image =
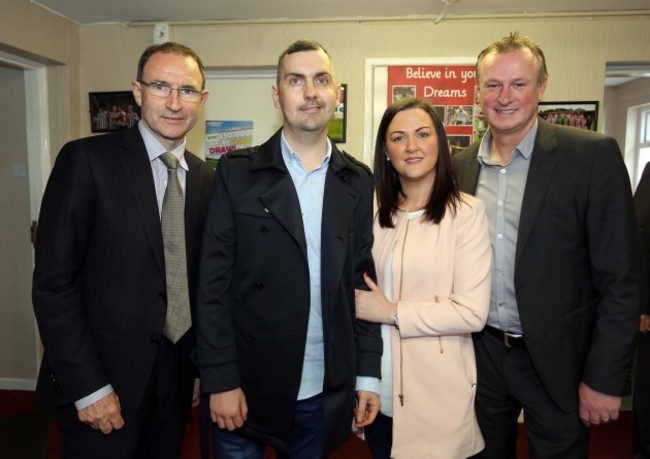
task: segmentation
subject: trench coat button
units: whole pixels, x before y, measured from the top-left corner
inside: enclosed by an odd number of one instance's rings
[[[246,337],[247,342],[253,342],[255,341],[255,337],[254,334],[249,332]]]
[[[261,292],[264,288],[264,287],[263,283],[258,281],[259,282],[256,282],[254,287],[257,292]]]
[[[268,227],[266,226],[262,226],[259,230],[259,234],[263,236],[265,236],[269,235],[270,231]]]

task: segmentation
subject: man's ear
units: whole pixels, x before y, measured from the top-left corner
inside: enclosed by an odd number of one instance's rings
[[[139,82],[133,79],[132,84],[132,92],[137,105],[141,107],[142,95],[142,90],[141,86]]]

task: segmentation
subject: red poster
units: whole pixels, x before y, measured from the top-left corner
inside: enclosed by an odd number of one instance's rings
[[[428,99],[434,106],[445,127],[449,140],[452,154],[467,146],[483,134],[483,123],[479,113],[479,108],[475,102],[475,65],[424,65],[422,66],[388,66],[388,94],[387,99],[389,104],[405,97],[414,97]]]

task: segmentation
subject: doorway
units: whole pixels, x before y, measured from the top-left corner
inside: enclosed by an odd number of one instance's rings
[[[0,202],[0,303],[0,313],[3,318],[0,322],[0,389],[34,390],[42,349],[33,313],[31,298],[31,281],[33,266],[33,249],[31,241],[31,224],[37,219],[41,198],[50,168],[47,127],[45,66],[0,51],[0,103],[3,108],[0,118],[0,192],[4,198]]]

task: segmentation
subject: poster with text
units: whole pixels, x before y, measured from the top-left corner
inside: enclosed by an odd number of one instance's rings
[[[481,137],[486,130],[486,126],[477,103],[476,92],[475,65],[422,65],[420,66],[388,66],[388,94],[387,99],[390,104],[406,97],[414,97],[428,100],[435,108],[437,114],[445,126],[452,154],[456,153]]]
[[[252,146],[253,142],[253,121],[231,121],[209,120],[206,123],[206,162],[215,168],[222,155],[234,150],[246,148]]]

